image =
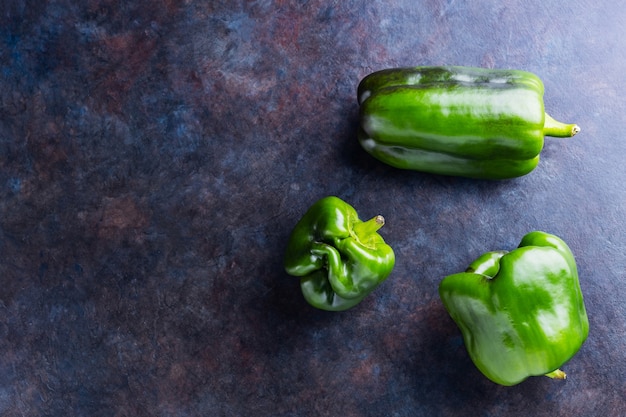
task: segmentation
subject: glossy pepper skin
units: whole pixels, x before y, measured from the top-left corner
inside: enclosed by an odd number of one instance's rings
[[[475,365],[486,377],[496,383],[507,386],[518,384],[530,376],[544,375],[563,380],[566,374],[558,369],[577,352],[588,336],[589,324],[579,282],[574,256],[565,242],[556,236],[538,231],[525,235],[518,248],[510,252],[502,251],[488,252],[473,262],[465,272],[447,276],[440,284],[439,293],[445,307],[460,329],[468,352]]]
[[[518,177],[529,173],[537,166],[544,143],[544,136],[571,137],[580,131],[577,125],[558,122],[545,113],[543,100],[544,88],[542,81],[534,74],[518,70],[504,70],[454,66],[387,69],[370,74],[360,81],[357,92],[360,109],[360,125],[358,137],[363,148],[374,157],[394,167],[438,174],[487,179],[504,179]]]
[[[355,209],[347,203],[337,197],[331,196],[321,199],[312,205],[295,227],[290,237],[284,259],[284,266],[287,273],[301,278],[301,290],[308,303],[317,308],[330,311],[340,311],[349,309],[356,305],[388,277],[394,267],[395,257],[392,249],[377,232],[384,224],[384,218],[379,215],[365,222],[360,220]]]

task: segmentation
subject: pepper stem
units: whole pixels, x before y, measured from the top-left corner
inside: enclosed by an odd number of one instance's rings
[[[385,220],[382,215],[378,215],[367,221],[355,223],[353,226],[353,232],[357,237],[358,239],[363,241],[368,236],[376,232],[385,224]]]
[[[557,369],[544,375],[546,376],[553,379],[564,380],[566,379],[566,373],[559,369]]]
[[[545,136],[560,137],[571,137],[575,135],[580,131],[580,127],[575,124],[568,124],[560,122],[556,120],[546,113],[545,114],[544,128],[543,130]]]

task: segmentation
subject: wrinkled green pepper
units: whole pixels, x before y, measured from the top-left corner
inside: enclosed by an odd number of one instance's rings
[[[358,137],[363,148],[374,157],[394,167],[438,174],[488,179],[504,179],[522,176],[530,172],[537,166],[544,143],[544,136],[571,137],[580,131],[577,125],[558,122],[545,113],[543,99],[544,87],[542,81],[534,74],[518,70],[502,70],[454,66],[387,69],[370,74],[360,81],[357,92],[360,109],[360,125]]]
[[[287,273],[293,276],[301,277],[301,290],[308,303],[317,308],[330,311],[347,310],[360,302],[389,276],[394,266],[395,257],[392,249],[377,232],[384,224],[384,218],[380,215],[364,222],[360,220],[354,208],[339,198],[331,196],[317,201],[305,214],[295,227],[290,237],[284,258],[284,266]]]
[[[439,293],[445,307],[460,329],[469,355],[479,370],[493,382],[507,386],[518,384],[530,376],[544,375],[559,379],[565,378],[565,373],[558,369],[578,351],[588,335],[589,325],[580,285],[574,256],[565,242],[556,236],[537,231],[524,236],[518,248],[510,252],[502,251],[489,252],[481,256],[468,267],[467,272],[446,276],[440,284]]]

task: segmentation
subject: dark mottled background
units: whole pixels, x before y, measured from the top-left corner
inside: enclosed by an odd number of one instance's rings
[[[626,9],[611,0],[521,0],[279,1],[123,0],[47,1],[3,0],[0,11],[0,415],[5,416],[552,416],[623,416],[626,405],[626,203],[625,176]],[[528,176],[505,182],[474,181],[398,171],[378,163],[362,151],[354,138],[357,120],[356,85],[365,74],[388,66],[450,64],[532,70],[545,81],[547,110],[555,117],[580,124],[582,131],[575,139],[547,139],[540,166]],[[460,334],[437,298],[437,285],[444,275],[459,271],[483,251],[514,248],[523,234],[539,228],[565,238],[576,255],[591,324],[590,336],[579,353],[564,367],[569,379],[560,383],[539,376],[510,389],[494,385],[479,374],[467,356]],[[281,257],[292,226],[316,199],[333,193],[353,204],[363,218],[383,213],[388,223],[380,232],[396,251],[397,265],[390,279],[360,305],[345,313],[318,312],[302,301],[297,280],[283,273]]]

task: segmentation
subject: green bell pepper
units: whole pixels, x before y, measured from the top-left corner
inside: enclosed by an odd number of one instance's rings
[[[544,143],[544,136],[569,137],[581,131],[577,125],[558,122],[545,113],[543,99],[544,87],[542,81],[532,73],[516,70],[503,70],[452,66],[435,67],[394,68],[371,73],[362,79],[358,86],[358,101],[360,106],[358,139],[365,150],[379,160],[394,167],[438,174],[488,179],[504,179],[522,176],[530,172],[537,166]]]
[[[389,276],[394,266],[395,257],[392,249],[377,232],[384,224],[384,218],[380,215],[364,222],[360,220],[354,208],[339,198],[332,196],[320,199],[310,208],[296,225],[289,239],[284,259],[284,267],[289,275],[300,277],[301,290],[308,303],[317,308],[330,311],[347,310],[360,302]]]
[[[588,336],[589,324],[579,282],[574,256],[565,242],[556,236],[538,231],[525,235],[518,248],[510,252],[502,251],[488,252],[473,262],[466,271],[445,277],[439,287],[439,293],[445,307],[461,331],[467,351],[477,368],[488,378],[496,383],[507,386],[518,384],[530,376],[544,375],[563,380],[566,374],[558,369],[577,352]]]

